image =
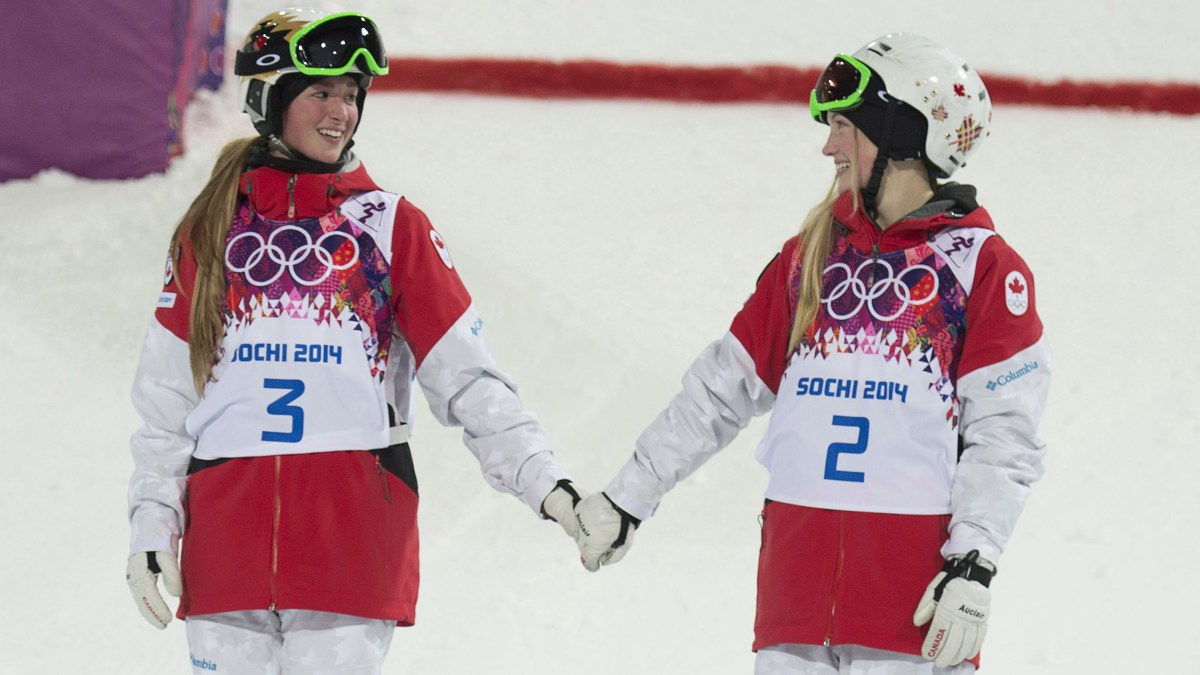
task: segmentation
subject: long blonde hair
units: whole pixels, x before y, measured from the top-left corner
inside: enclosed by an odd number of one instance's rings
[[[833,207],[839,196],[836,176],[824,199],[809,211],[800,229],[800,238],[792,264],[793,273],[801,275],[786,359],[790,359],[792,354],[817,316],[820,307],[825,265],[836,237]],[[858,175],[857,161],[859,132],[856,128],[854,138],[854,151],[849,158],[851,166],[847,169],[852,177]],[[851,188],[854,210],[860,205],[860,192],[855,179]]]
[[[202,394],[208,382],[212,381],[213,368],[219,357],[218,350],[224,331],[222,308],[226,288],[224,250],[227,236],[238,204],[240,178],[254,149],[263,145],[262,137],[254,136],[233,140],[226,144],[219,154],[207,183],[194,200],[175,228],[170,242],[175,268],[179,269],[182,239],[186,236],[192,248],[196,263],[196,272],[190,311],[188,340],[193,381],[198,394]],[[185,291],[177,280],[180,291]]]

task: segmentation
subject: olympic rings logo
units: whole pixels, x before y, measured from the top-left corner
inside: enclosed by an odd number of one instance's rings
[[[939,282],[936,271],[927,265],[919,264],[908,266],[897,274],[891,264],[884,260],[865,260],[852,274],[849,265],[838,262],[824,269],[825,276],[838,271],[844,272],[846,278],[836,283],[831,289],[827,297],[821,300],[831,317],[837,320],[846,320],[858,313],[865,304],[874,318],[881,321],[890,321],[899,317],[912,306],[919,306],[931,302],[938,296]],[[912,288],[903,280],[917,272],[928,274],[934,282],[928,294],[918,298],[913,297]],[[877,264],[886,270],[886,275],[876,280],[869,286],[860,278],[865,268]],[[890,292],[899,303],[892,313],[884,315],[876,307],[876,301]],[[833,304],[848,294],[858,300],[852,309],[844,313],[836,311]],[[914,283],[921,281],[919,276]]]
[[[315,286],[326,280],[333,272],[348,269],[358,260],[359,252],[357,241],[350,234],[336,230],[325,233],[314,242],[310,234],[302,228],[292,225],[285,225],[273,231],[267,241],[257,232],[244,232],[234,237],[228,242],[225,253],[225,263],[230,270],[244,275],[247,281],[256,286],[267,286],[279,279],[286,270],[296,283],[306,286]],[[335,264],[332,253],[323,247],[324,242],[335,236],[342,237],[353,246],[354,251],[347,263]],[[286,231],[295,231],[303,237],[304,243],[298,246],[289,254],[275,243],[276,237]],[[231,254],[236,244],[244,238],[254,239],[258,244],[239,266],[233,263]],[[301,276],[297,269],[312,256],[325,269],[316,279],[306,279]],[[260,280],[253,277],[253,270],[265,257],[277,264],[279,268],[269,278]]]

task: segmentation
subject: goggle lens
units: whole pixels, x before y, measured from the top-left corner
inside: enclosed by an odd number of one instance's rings
[[[866,65],[850,56],[837,55],[821,74],[810,96],[810,112],[816,121],[825,122],[827,112],[857,108],[862,102],[862,94],[867,87],[870,77],[870,70]]]
[[[364,16],[357,14],[344,14],[331,16],[304,27],[292,42],[293,61],[301,72],[308,75],[340,75],[350,70],[358,59],[365,61],[366,69],[373,76],[385,75],[388,71],[388,62],[382,39],[376,26]]]

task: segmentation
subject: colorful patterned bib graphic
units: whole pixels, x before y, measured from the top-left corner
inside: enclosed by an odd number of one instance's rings
[[[956,426],[953,377],[961,352],[961,340],[965,327],[966,295],[946,261],[926,244],[900,251],[874,255],[861,253],[851,246],[847,237],[839,236],[825,267],[821,304],[816,320],[797,347],[797,355],[802,359],[826,359],[837,354],[868,354],[916,368],[929,375],[929,387],[950,404],[946,420]],[[792,279],[793,306],[799,291],[799,274]]]
[[[336,211],[320,218],[295,221],[273,221],[253,212],[243,203],[231,226],[225,250],[227,288],[226,305],[226,331],[232,331],[257,320],[279,317],[308,318],[319,324],[348,325],[363,333],[363,344],[373,376],[382,379],[386,364],[388,343],[393,321],[389,300],[391,294],[388,263],[370,235]]]

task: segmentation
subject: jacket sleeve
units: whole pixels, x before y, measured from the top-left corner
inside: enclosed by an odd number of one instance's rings
[[[158,307],[147,331],[132,389],[132,402],[144,424],[132,436],[130,443],[134,466],[128,493],[128,512],[131,528],[130,552],[153,551],[171,551],[178,554],[178,544],[184,528],[184,494],[188,465],[196,442],[185,430],[186,418],[198,401],[191,373],[187,340],[191,285],[195,273],[190,252],[185,249],[177,279],[169,260],[164,287],[158,298]],[[181,286],[187,289],[187,294],[180,292]]]
[[[445,426],[462,426],[464,442],[479,462],[486,482],[497,490],[519,497],[536,513],[540,514],[542,501],[560,479],[569,477],[554,461],[552,446],[538,418],[523,406],[516,383],[498,367],[481,319],[458,275],[443,240],[421,211],[402,199],[393,232],[392,280],[398,327],[413,353],[418,381],[436,419]]]
[[[611,500],[633,516],[643,520],[652,516],[665,494],[731,442],[752,419],[772,409],[784,366],[791,321],[788,282],[795,243],[792,239],[761,274],[756,288],[724,336],[707,347],[684,374],[682,390],[636,440],[634,453],[604,490]]]
[[[1051,355],[1037,311],[1033,277],[1025,263],[1000,237],[990,237],[982,249],[968,301],[966,337],[956,385],[960,404],[963,448],[955,474],[951,503],[950,540],[943,546],[943,555],[962,554],[974,549],[995,564],[1002,555],[1033,484],[1044,474],[1045,444],[1036,436],[1050,385]]]

